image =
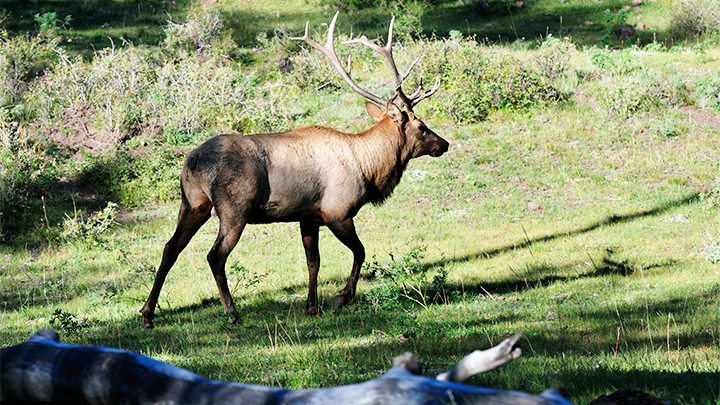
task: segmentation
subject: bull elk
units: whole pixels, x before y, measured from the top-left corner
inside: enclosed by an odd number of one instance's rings
[[[225,269],[227,257],[236,245],[247,224],[283,222],[299,222],[309,273],[309,291],[306,306],[307,314],[316,314],[320,311],[317,295],[317,279],[320,263],[318,244],[319,227],[324,224],[353,254],[353,265],[347,284],[332,301],[332,308],[339,309],[354,297],[361,267],[365,258],[364,248],[356,233],[353,218],[365,203],[380,203],[387,199],[399,182],[409,160],[426,155],[438,157],[448,150],[448,142],[437,135],[413,114],[413,108],[422,100],[434,94],[440,85],[439,79],[430,89],[423,91],[422,85],[409,96],[403,92],[402,85],[415,61],[404,75],[398,73],[392,54],[392,36],[394,17],[390,25],[387,44],[382,48],[364,36],[346,43],[360,43],[371,48],[383,56],[392,73],[395,92],[387,101],[360,88],[344,69],[334,49],[333,38],[337,12],[329,26],[326,45],[321,45],[310,38],[307,23],[304,36],[291,39],[303,41],[324,53],[347,84],[366,99],[367,113],[378,122],[364,133],[343,133],[327,127],[315,125],[304,126],[282,133],[247,135],[219,135],[207,141],[188,154],[181,173],[181,201],[175,233],[165,245],[161,262],[149,297],[141,310],[143,324],[152,329],[155,309],[164,280],[180,253],[199,229],[210,218],[213,207],[219,218],[219,232],[207,258],[219,291],[225,312],[230,314],[230,323],[239,322],[227,283]]]

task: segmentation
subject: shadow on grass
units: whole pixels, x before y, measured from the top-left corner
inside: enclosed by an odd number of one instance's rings
[[[677,200],[673,200],[659,206],[649,209],[623,215],[613,215],[584,227],[568,231],[555,233],[530,239],[527,238],[509,245],[450,258],[446,258],[426,264],[431,268],[440,268],[452,263],[461,263],[474,260],[492,258],[504,253],[510,252],[516,250],[530,247],[536,243],[546,242],[565,237],[570,237],[593,231],[606,226],[610,226],[630,222],[642,218],[660,215],[672,209],[698,202],[700,195],[699,193],[694,193]],[[617,270],[621,263],[608,263],[609,267]]]
[[[224,380],[297,388],[307,387],[307,382],[298,382],[296,372],[309,379],[312,387],[350,384],[376,377],[389,369],[392,356],[408,351],[416,352],[430,376],[450,368],[462,357],[474,350],[488,348],[506,337],[491,331],[497,323],[527,322],[526,315],[509,311],[499,315],[481,314],[471,319],[418,320],[417,309],[375,311],[362,302],[356,302],[344,310],[318,317],[305,316],[303,302],[266,299],[241,304],[245,322],[243,327],[227,325],[219,299],[211,298],[199,304],[170,309],[156,319],[158,324],[155,330],[146,330],[139,325],[139,316],[126,319],[117,324],[100,323],[93,333],[69,339],[75,343],[116,347],[141,353],[162,353],[176,361],[169,361],[210,378],[218,378],[218,368],[225,365]],[[538,392],[557,385],[565,386],[573,398],[590,398],[622,388],[640,389],[666,399],[683,397],[683,402],[696,403],[713,399],[719,375],[715,372],[693,371],[648,370],[641,367],[621,370],[596,360],[612,357],[616,346],[615,325],[620,325],[614,310],[600,306],[578,314],[561,316],[590,319],[598,325],[598,330],[591,331],[559,327],[551,329],[545,328],[545,322],[527,328],[520,344],[524,353],[522,357],[499,371],[474,377],[468,383],[495,388]],[[644,327],[642,320],[648,313],[673,311],[689,302],[701,307],[717,297],[711,290],[680,298],[661,299],[647,305],[640,303],[623,305],[617,312],[630,333],[621,335],[618,355],[665,352],[665,341],[652,341],[638,334]],[[679,327],[674,327],[668,339],[684,348],[711,348],[717,344],[713,336],[685,325],[679,316]],[[242,369],[268,367],[263,376]],[[691,318],[694,308],[682,317]],[[251,381],[237,376],[252,375]],[[204,353],[196,360],[192,353]],[[566,319],[570,325],[579,319]]]

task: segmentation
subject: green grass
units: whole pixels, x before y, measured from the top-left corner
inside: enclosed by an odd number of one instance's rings
[[[11,208],[0,216],[5,234],[0,234],[0,345],[20,344],[42,327],[55,327],[65,342],[124,348],[184,367],[210,378],[295,388],[326,387],[368,380],[388,371],[392,356],[411,350],[419,356],[428,375],[449,369],[467,353],[499,343],[508,334],[523,330],[523,356],[500,370],[472,378],[472,384],[537,393],[556,385],[566,386],[574,402],[582,403],[620,388],[640,389],[675,404],[720,404],[720,267],[709,259],[720,236],[718,185],[719,118],[715,100],[719,51],[715,45],[678,52],[631,50],[610,52],[594,49],[568,50],[567,69],[553,82],[562,97],[489,109],[481,122],[459,121],[442,111],[452,76],[434,97],[417,106],[418,116],[452,144],[444,157],[412,160],[396,192],[384,205],[363,207],[355,222],[368,256],[356,299],[346,309],[331,311],[330,300],[344,285],[352,263],[351,253],[325,229],[321,229],[319,295],[324,315],[306,317],[307,273],[298,224],[249,225],[228,263],[230,286],[244,325],[228,325],[206,259],[219,225],[215,217],[197,234],[168,276],[160,298],[154,331],[141,328],[139,311],[149,292],[164,245],[174,231],[179,195],[177,176],[184,154],[214,132],[253,128],[272,130],[312,123],[358,132],[371,126],[359,97],[343,89],[301,88],[273,66],[286,43],[270,41],[266,49],[251,50],[255,63],[207,63],[191,58],[157,63],[145,57],[156,49],[124,45],[129,51],[62,68],[74,74],[107,68],[117,82],[103,82],[96,94],[122,101],[48,112],[51,97],[41,91],[43,85],[64,89],[72,75],[54,71],[31,82],[30,95],[0,111],[0,139],[13,147],[0,149],[0,202]],[[617,9],[620,1],[531,1],[525,10],[458,21],[459,4],[446,3],[424,11],[423,30],[445,36],[453,28],[465,34],[513,41],[516,32],[529,40],[548,33],[569,35],[579,44],[597,44],[599,31],[576,20],[599,19],[604,9]],[[182,17],[188,4],[99,1],[112,28],[100,29],[101,17],[75,18],[94,2],[3,2],[15,17],[54,10],[75,17],[62,45],[89,58],[109,34],[154,46],[162,39],[160,7]],[[307,18],[316,30],[332,13],[311,2],[300,15],[294,2],[250,4],[215,3],[240,46],[255,46],[255,34],[281,27],[296,33]],[[82,133],[67,111],[79,115],[85,128],[117,129],[115,147],[93,152],[51,143],[51,132]],[[388,9],[344,12],[339,30],[378,34],[386,29]],[[472,51],[531,67],[543,55],[526,42],[499,47],[484,45]],[[191,132],[134,133],[138,126],[194,117],[179,107],[202,104],[203,124]],[[671,2],[657,0],[644,6],[643,19],[662,36],[667,30]],[[108,200],[122,203],[114,225],[100,234],[92,233]],[[176,94],[152,76],[162,70],[165,78],[199,73]],[[355,77],[372,86],[382,85],[384,72],[356,70]],[[136,93],[120,79],[130,71],[147,80]],[[216,105],[213,96],[227,89],[226,77],[242,85]],[[409,60],[422,44],[408,42],[397,57]],[[15,19],[5,25],[12,30],[33,30],[33,24]],[[380,269],[401,271],[395,280],[376,274]],[[164,95],[186,104],[163,104]],[[375,67],[361,55],[355,63]],[[440,50],[449,42],[432,42]],[[139,60],[148,65],[133,71]]]
[[[366,206],[357,217],[357,226],[370,258],[381,264],[399,259],[418,246],[428,248],[420,263],[429,277],[408,279],[408,295],[422,302],[412,288],[422,290],[429,300],[424,306],[401,296],[397,307],[381,309],[362,298],[369,289],[383,287],[378,280],[361,279],[358,296],[346,310],[330,311],[328,302],[344,283],[351,264],[351,254],[325,229],[321,234],[320,300],[327,313],[319,317],[304,316],[307,278],[297,224],[249,226],[229,261],[237,264],[229,277],[244,323],[241,328],[227,325],[205,258],[218,226],[215,218],[200,231],[171,272],[162,293],[155,331],[140,328],[138,311],[149,290],[163,245],[173,232],[176,203],[128,212],[98,247],[75,243],[37,250],[2,248],[2,343],[13,344],[24,340],[41,327],[48,326],[57,308],[78,317],[80,326],[56,321],[65,342],[126,348],[187,368],[211,378],[297,388],[348,384],[376,377],[388,369],[391,356],[410,350],[418,354],[430,373],[447,369],[470,351],[497,343],[505,334],[524,329],[523,357],[502,370],[472,379],[473,384],[535,392],[562,384],[579,404],[619,388],[641,389],[674,403],[717,404],[720,331],[718,267],[704,259],[704,245],[717,236],[717,210],[705,193],[716,168],[717,130],[694,126],[678,137],[636,136],[637,121],[604,122],[582,108],[561,107],[495,114],[486,122],[444,133],[443,127],[433,126],[453,141],[447,156],[414,160],[394,196],[383,207]],[[448,272],[443,300],[436,300],[430,281],[440,268]],[[465,179],[472,173],[485,184],[481,187],[468,185]],[[583,122],[596,130],[571,131]]]

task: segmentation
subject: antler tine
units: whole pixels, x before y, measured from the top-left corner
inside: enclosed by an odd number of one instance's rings
[[[334,49],[333,41],[334,37],[334,30],[339,11],[337,11],[329,26],[327,42],[324,46],[311,39],[309,33],[309,21],[307,22],[304,36],[300,37],[291,37],[288,39],[303,41],[314,48],[326,55],[336,70],[347,84],[355,91],[364,97],[382,106],[386,101],[379,97],[359,87],[351,78],[342,65]]]
[[[422,88],[422,84],[414,93],[409,96],[405,95],[402,89],[403,82],[409,75],[414,67],[420,59],[419,57],[414,60],[409,67],[404,75],[400,74],[397,69],[392,52],[393,29],[395,16],[393,15],[390,23],[387,42],[385,46],[381,47],[374,43],[374,40],[370,40],[365,36],[353,40],[345,41],[346,44],[357,43],[365,45],[383,56],[386,61],[388,66],[391,70],[395,84],[395,95],[389,100],[393,100],[398,97],[405,105],[410,110],[422,100],[431,96],[438,90],[440,84],[439,77],[436,81],[433,87],[429,90],[421,94]]]
[[[382,105],[398,97],[409,111],[422,100],[434,94],[439,87],[440,82],[437,78],[434,87],[422,94],[422,85],[409,97],[404,94],[402,87],[404,81],[420,58],[416,58],[411,64],[406,73],[402,76],[398,71],[392,53],[393,32],[395,16],[393,15],[389,26],[387,43],[382,48],[364,35],[358,38],[342,42],[348,44],[361,43],[383,56],[392,73],[395,86],[395,94],[387,101],[359,87],[352,79],[341,63],[334,49],[334,29],[339,14],[339,10],[334,16],[329,26],[326,45],[322,45],[310,38],[308,21],[305,27],[305,34],[301,37],[290,37],[291,40],[301,40],[326,55],[336,70],[347,84],[355,91],[364,97],[378,104]]]
[[[432,88],[428,90],[419,97],[417,95],[422,90],[422,84],[415,93],[408,98],[411,100],[411,107],[413,107],[423,100],[433,95],[439,88],[441,83],[439,78],[436,78],[435,82]]]
[[[395,64],[392,52],[392,43],[394,22],[395,16],[393,15],[390,23],[387,43],[382,48],[373,42],[376,40],[370,40],[364,35],[359,38],[342,42],[348,44],[360,43],[370,48],[384,57],[392,73],[396,88],[401,87],[405,76],[400,75]]]

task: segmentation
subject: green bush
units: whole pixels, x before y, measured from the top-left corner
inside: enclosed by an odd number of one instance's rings
[[[625,118],[639,111],[644,111],[661,106],[684,106],[692,103],[692,90],[688,85],[686,79],[670,71],[666,72],[643,65],[642,60],[638,53],[639,49],[635,47],[614,51],[594,47],[586,49],[595,68],[598,79],[588,83],[589,88],[598,101],[599,105],[606,110],[610,117],[619,118]]]
[[[396,308],[406,303],[417,304],[427,309],[431,305],[438,302],[447,303],[448,299],[446,288],[448,273],[444,268],[440,268],[431,281],[428,281],[428,267],[422,263],[427,247],[423,246],[414,246],[407,252],[403,254],[396,260],[392,254],[388,262],[381,264],[375,259],[366,263],[363,273],[368,275],[376,285],[365,292],[364,299],[374,309],[391,309]]]
[[[571,55],[577,51],[576,46],[566,37],[562,39],[555,37],[550,34],[541,44],[534,59],[535,63],[543,74],[552,81],[556,80],[565,74]]]
[[[600,42],[607,45],[616,37],[616,31],[618,27],[624,25],[628,17],[627,10],[621,9],[614,13],[607,9],[603,13],[604,24],[602,29],[600,38]]]

